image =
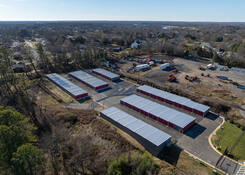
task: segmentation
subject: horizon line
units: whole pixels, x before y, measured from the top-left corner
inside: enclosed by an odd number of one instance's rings
[[[207,21],[209,20],[205,21],[199,20],[201,21],[195,20],[165,20],[167,21],[161,20],[121,20],[103,19],[49,19],[27,20],[29,19],[25,20],[24,19],[22,20],[0,20],[0,22],[177,22],[194,23],[245,23],[245,21],[211,21],[213,20]]]

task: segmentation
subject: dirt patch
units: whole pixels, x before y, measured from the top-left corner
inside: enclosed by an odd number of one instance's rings
[[[232,91],[224,90],[214,90],[211,92],[215,93],[228,94],[232,93],[230,92]]]
[[[155,82],[162,83],[164,83],[168,81],[168,76],[172,73],[170,72],[164,71],[160,69],[156,69],[158,70],[152,71],[148,73],[143,76],[144,78],[149,79]]]

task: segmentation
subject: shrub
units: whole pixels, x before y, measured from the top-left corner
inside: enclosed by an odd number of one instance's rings
[[[143,154],[137,152],[133,152],[126,155],[121,156],[120,158],[114,161],[109,165],[108,172],[109,175],[126,175],[124,174],[131,175],[129,174],[136,175],[157,175],[160,169],[159,165],[154,162],[150,157],[149,155],[145,153]]]

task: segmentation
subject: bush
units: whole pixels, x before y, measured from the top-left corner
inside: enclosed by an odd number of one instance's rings
[[[143,154],[137,152],[133,152],[126,155],[121,156],[120,158],[114,161],[109,165],[108,172],[109,175],[153,175],[157,175],[160,169],[159,165],[154,162],[150,157],[150,156],[145,153]]]

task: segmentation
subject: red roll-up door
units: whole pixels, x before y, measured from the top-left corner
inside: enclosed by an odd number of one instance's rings
[[[170,121],[169,124],[169,126],[172,127],[174,127],[174,123],[173,125]]]

